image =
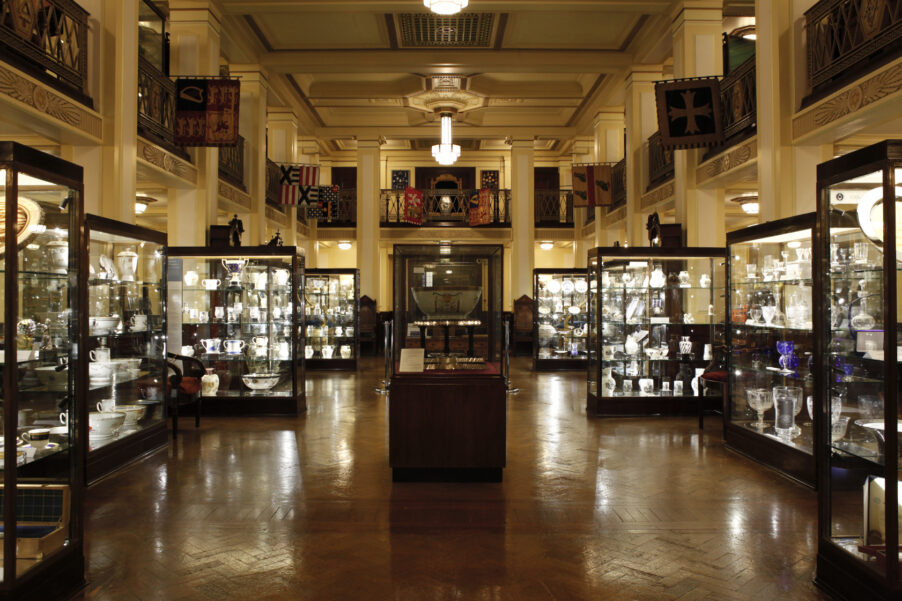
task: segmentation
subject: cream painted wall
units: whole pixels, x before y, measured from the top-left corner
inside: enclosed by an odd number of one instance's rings
[[[542,250],[537,243],[535,249],[535,268],[574,268],[574,254],[572,247],[563,247],[556,245],[550,250]]]
[[[347,250],[342,250],[333,244],[329,244],[317,243],[317,268],[357,268],[356,255],[356,243],[352,243],[352,248]]]

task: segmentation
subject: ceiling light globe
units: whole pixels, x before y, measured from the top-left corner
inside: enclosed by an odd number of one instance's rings
[[[451,15],[459,12],[468,5],[468,0],[423,0],[425,7],[429,8],[432,12],[443,15]]]

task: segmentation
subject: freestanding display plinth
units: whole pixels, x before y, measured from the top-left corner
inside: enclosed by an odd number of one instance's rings
[[[497,365],[489,362],[483,370],[432,371],[396,374],[391,379],[389,410],[389,459],[394,481],[425,480],[462,480],[501,481],[506,461],[506,396],[504,382]]]

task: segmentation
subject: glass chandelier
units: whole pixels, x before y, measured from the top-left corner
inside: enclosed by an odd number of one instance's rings
[[[449,113],[441,113],[441,143],[432,146],[432,155],[439,164],[444,165],[452,165],[459,157],[461,152],[460,146],[452,143],[451,122],[453,116]]]
[[[459,12],[468,5],[468,0],[423,0],[425,6],[437,14],[446,15],[451,15]]]

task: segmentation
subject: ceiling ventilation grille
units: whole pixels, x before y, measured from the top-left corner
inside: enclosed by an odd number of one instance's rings
[[[443,16],[430,13],[403,13],[398,15],[400,31],[400,46],[408,48],[490,48],[494,13],[462,13],[450,16]]]

